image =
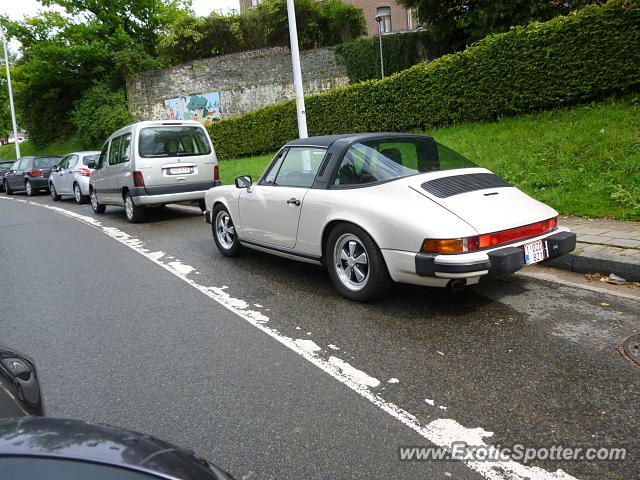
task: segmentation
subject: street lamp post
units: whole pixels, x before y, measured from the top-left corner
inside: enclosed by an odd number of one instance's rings
[[[20,148],[19,144],[17,126],[14,107],[13,96],[8,57],[6,39],[4,31],[2,31],[2,39],[4,50],[4,56],[6,68],[6,77],[7,81],[10,106],[13,127],[14,137],[14,142],[16,153],[16,158],[20,158]]]
[[[296,100],[297,118],[298,122],[299,138],[307,138],[308,136],[304,97],[301,70],[299,51],[297,30],[295,12],[294,0],[287,0],[288,19],[289,25],[291,50],[294,81],[294,85]]]
[[[383,51],[382,34],[382,24],[383,18],[381,15],[377,15],[375,18],[378,24],[378,31],[379,43],[380,55],[381,77],[381,78],[385,78],[384,67]]]

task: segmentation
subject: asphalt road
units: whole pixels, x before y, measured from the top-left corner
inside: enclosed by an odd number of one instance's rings
[[[486,444],[508,446],[624,447],[628,449],[625,461],[533,461],[530,478],[548,478],[559,469],[581,479],[629,479],[638,477],[640,372],[617,352],[621,340],[640,330],[640,303],[603,293],[516,276],[455,294],[399,284],[387,296],[371,304],[355,304],[336,295],[323,269],[252,251],[235,260],[219,255],[201,215],[191,207],[170,207],[151,211],[145,224],[128,225],[120,208],[108,207],[106,216],[93,216],[90,207],[40,196],[29,201],[87,216],[90,220],[73,218],[48,208],[0,198],[0,268],[3,278],[0,300],[0,341],[33,355],[40,367],[48,414],[107,422],[151,433],[194,449],[241,479],[292,478],[462,478],[518,478],[499,471],[481,474],[460,461],[400,462],[399,446],[432,446],[434,426],[443,425],[448,439],[483,437]],[[350,383],[322,366],[336,363],[357,369]],[[320,347],[306,358],[286,347],[288,340],[311,340],[298,345]],[[389,404],[409,413],[409,417],[391,416]],[[352,386],[359,381],[368,384],[359,395]],[[420,433],[408,427],[426,426]],[[101,225],[87,224],[95,217]]]

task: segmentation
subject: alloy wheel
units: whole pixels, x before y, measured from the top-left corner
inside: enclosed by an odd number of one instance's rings
[[[236,233],[232,222],[228,213],[223,210],[218,213],[215,220],[216,236],[221,246],[226,249],[232,248],[235,238]]]
[[[358,237],[352,234],[344,234],[340,236],[335,244],[334,253],[334,267],[338,278],[343,285],[348,289],[352,291],[358,291],[363,289],[366,285],[369,279],[369,257],[367,251],[362,242]]]

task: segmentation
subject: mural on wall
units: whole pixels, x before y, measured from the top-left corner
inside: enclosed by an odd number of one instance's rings
[[[212,93],[202,94],[191,96],[186,96],[165,100],[165,119],[178,120],[196,120],[206,124],[210,124],[221,119],[220,104],[220,92],[210,92]]]

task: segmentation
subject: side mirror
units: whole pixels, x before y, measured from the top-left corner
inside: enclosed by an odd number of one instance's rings
[[[88,168],[95,169],[97,168],[97,166],[96,162],[92,160],[93,161],[89,161],[87,165]]]
[[[249,175],[242,175],[244,176],[239,176],[235,178],[235,184],[237,188],[247,188],[251,186],[253,182],[252,181],[252,177]]]

